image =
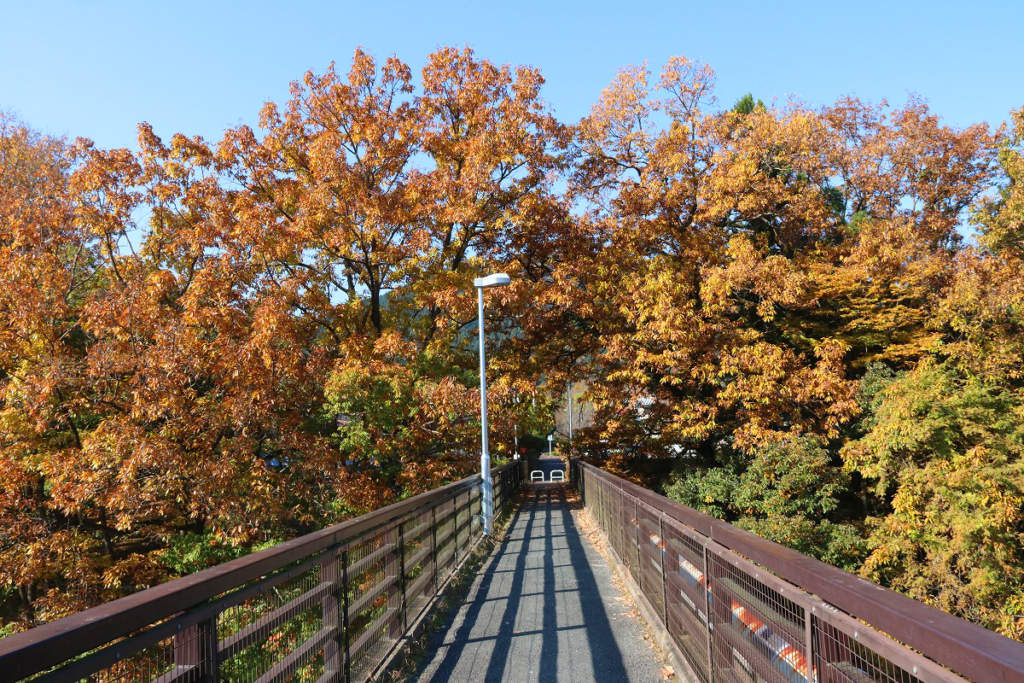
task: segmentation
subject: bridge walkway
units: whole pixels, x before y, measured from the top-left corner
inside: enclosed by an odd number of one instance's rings
[[[650,683],[663,680],[663,662],[645,638],[644,629],[615,581],[611,567],[580,530],[572,513],[568,487],[548,484],[528,488],[503,537],[484,564],[464,600],[441,633],[436,634],[412,680],[424,682],[525,683],[613,681]]]

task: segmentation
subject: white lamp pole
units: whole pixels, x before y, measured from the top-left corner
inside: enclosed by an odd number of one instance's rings
[[[501,273],[481,278],[475,278],[474,285],[478,291],[478,326],[480,369],[481,417],[481,450],[482,508],[483,534],[490,535],[492,528],[493,506],[493,492],[490,465],[488,438],[486,372],[484,318],[483,289],[490,287],[496,287],[508,285],[511,280],[507,274]]]
[[[568,391],[568,433],[570,446],[573,438],[572,415],[572,384],[570,380]]]

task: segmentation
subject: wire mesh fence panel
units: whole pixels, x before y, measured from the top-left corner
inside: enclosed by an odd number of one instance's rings
[[[264,587],[255,595],[222,610],[215,619],[220,680],[235,683],[250,683],[258,680],[275,668],[288,668],[300,680],[314,680],[322,674],[324,642],[307,644],[324,629],[322,609],[323,598],[333,586],[321,581],[320,565],[315,565],[297,575]],[[301,648],[302,655],[294,656]]]
[[[632,525],[631,518],[632,511],[627,512],[627,503],[625,495],[616,489],[612,493],[615,516],[613,527],[616,538],[615,549],[624,566],[629,570],[632,555],[629,551],[631,544]]]
[[[145,683],[165,677],[169,679],[177,675],[188,675],[188,670],[183,666],[178,668],[178,663],[186,660],[181,651],[185,649],[199,649],[199,637],[193,629],[186,629],[183,633],[166,638],[135,651],[130,654],[124,653],[113,662],[88,674],[83,673],[57,679],[68,681],[80,681],[84,683]],[[44,675],[35,680],[45,681],[54,679]]]
[[[377,663],[377,657],[390,647],[394,632],[392,623],[398,614],[393,598],[395,585],[398,580],[397,571],[393,563],[397,541],[396,535],[392,529],[386,529],[369,537],[349,549],[348,584],[349,666],[353,679],[360,680],[368,675]]]
[[[809,599],[798,599],[796,587],[784,588],[777,580],[771,586],[766,580],[770,578],[767,572],[755,570],[736,555],[719,548],[713,548],[709,554],[709,579],[711,587],[711,615],[713,676],[715,680],[764,681],[771,683],[790,683],[808,680],[808,658],[806,628]]]
[[[606,494],[606,503],[608,519],[608,525],[606,528],[610,530],[609,540],[613,550],[620,561],[623,561],[622,542],[624,527],[621,509],[621,495],[610,486],[605,488]]]
[[[470,493],[468,509],[470,530],[469,535],[470,543],[479,538],[482,531],[482,489],[479,487],[474,487]]]
[[[667,630],[690,664],[698,678],[705,683],[710,683],[710,642],[707,617],[709,596],[703,539],[687,527],[670,520],[664,520],[665,564]]]
[[[455,499],[451,498],[437,508],[437,528],[435,534],[436,551],[438,567],[439,583],[447,578],[454,567],[456,542],[455,525]]]
[[[639,586],[642,580],[640,562],[638,503],[634,497],[624,495],[623,500],[624,512],[628,522],[626,529],[627,535],[624,545],[624,550],[628,558],[628,567],[632,580]]]
[[[456,553],[455,559],[457,564],[462,561],[464,550],[468,545],[470,540],[468,523],[469,519],[468,504],[469,506],[469,496],[468,492],[464,492],[457,498],[456,519],[457,538]]]
[[[612,487],[601,482],[599,487],[600,493],[600,502],[604,517],[603,525],[605,529],[609,529],[613,527],[614,514],[615,506],[615,502],[613,498],[614,494]]]
[[[493,481],[492,490],[492,502],[494,514],[497,517],[503,509],[504,501],[505,479],[504,471],[500,476],[496,477]]]
[[[820,681],[831,683],[964,683],[964,678],[923,658],[914,656],[898,643],[871,629],[823,602],[812,608],[812,636],[814,647],[814,667]]]
[[[454,555],[454,561],[456,565],[462,557],[462,550],[468,542],[468,531],[466,525],[467,514],[466,507],[468,496],[466,493],[461,493],[455,498],[454,519],[454,532],[455,536]]]
[[[323,683],[339,683],[345,680],[346,672],[347,654],[347,570],[348,556],[346,550],[333,549],[326,553],[320,564],[320,580],[327,585],[327,591],[324,595],[320,604],[323,627],[330,630],[330,635],[324,644],[323,659]]]
[[[407,621],[413,620],[427,604],[434,591],[434,580],[432,534],[432,510],[425,510],[404,523],[402,531],[403,545],[403,564]]]
[[[663,575],[664,543],[661,533],[661,525],[658,513],[643,506],[639,506],[637,513],[639,544],[639,554],[638,563],[641,580],[640,585],[641,589],[657,614],[664,618],[664,584]]]

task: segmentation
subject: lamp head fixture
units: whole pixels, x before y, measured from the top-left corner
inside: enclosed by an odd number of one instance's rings
[[[500,287],[510,284],[511,280],[510,276],[504,273],[498,273],[484,277],[474,279],[474,286],[478,288]]]

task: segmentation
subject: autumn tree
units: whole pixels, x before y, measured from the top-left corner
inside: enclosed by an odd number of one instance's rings
[[[843,457],[849,470],[858,472],[875,487],[873,493],[882,504],[879,513],[871,519],[870,551],[863,568],[864,575],[1018,639],[1024,636],[1024,621],[1019,617],[1024,600],[1024,519],[1020,516],[1024,495],[1024,385],[1020,368],[1024,366],[1024,351],[1020,344],[1022,318],[1019,239],[1021,220],[1021,167],[1022,113],[1014,113],[1014,128],[999,147],[1000,188],[980,199],[974,219],[979,232],[979,247],[962,249],[948,265],[948,286],[938,292],[942,299],[924,328],[938,339],[927,355],[911,369],[887,380],[865,419],[866,434],[844,446]]]
[[[831,175],[823,160],[828,131],[818,117],[802,109],[718,112],[713,109],[713,75],[708,67],[677,58],[664,71],[654,93],[644,67],[623,71],[580,127],[584,157],[575,178],[575,191],[591,208],[586,218],[604,238],[606,247],[593,265],[579,267],[590,296],[603,304],[593,324],[600,339],[593,394],[601,407],[605,439],[641,442],[661,453],[674,446],[697,453],[705,464],[713,464],[723,448],[747,451],[791,433],[833,434],[855,409],[843,357],[848,345],[825,334],[813,339],[785,326],[787,311],[807,310],[815,305],[810,275],[820,250],[835,242],[843,221],[828,190]],[[660,116],[668,122],[663,129],[655,124]]]
[[[74,586],[71,608],[80,608],[99,599],[103,594],[102,567],[112,553],[112,521],[105,507],[91,503],[67,511],[55,504],[48,469],[82,447],[85,435],[92,426],[80,392],[87,381],[85,367],[89,338],[81,323],[82,312],[92,294],[104,287],[102,244],[76,220],[70,177],[76,158],[75,150],[63,140],[41,136],[10,114],[0,114],[0,367],[0,590],[11,597],[3,607],[40,613],[42,619],[63,609],[57,587],[63,582]]]
[[[3,203],[3,370],[4,543],[0,569],[4,585],[20,592],[23,623],[47,620],[265,543],[367,510],[474,471],[478,434],[472,279],[494,264],[513,273],[518,283],[488,307],[509,319],[494,325],[497,352],[538,328],[529,322],[530,298],[548,287],[550,250],[552,228],[569,228],[567,207],[552,189],[566,162],[567,134],[539,96],[543,80],[535,69],[494,65],[465,50],[444,49],[430,57],[417,94],[409,68],[394,57],[381,64],[358,50],[347,76],[307,74],[284,107],[265,106],[259,133],[245,126],[229,130],[218,144],[178,134],[165,141],[141,124],[138,151],[97,149],[85,139],[68,148],[5,119]],[[529,429],[548,420],[538,364],[525,356],[492,377],[496,452],[509,449],[514,424]]]

